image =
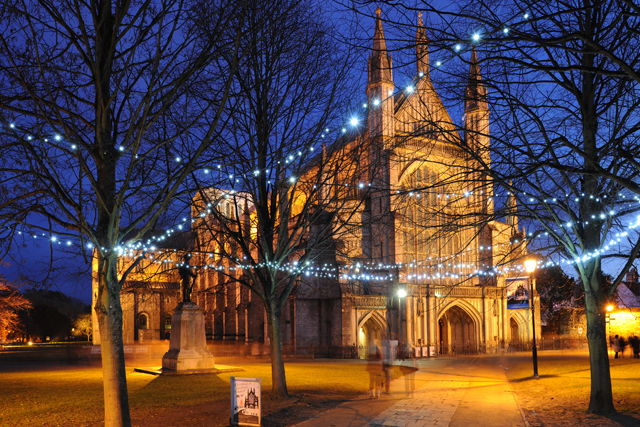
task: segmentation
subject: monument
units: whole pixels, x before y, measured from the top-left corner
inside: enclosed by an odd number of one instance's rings
[[[191,255],[187,253],[184,257],[184,263],[178,268],[182,283],[183,301],[177,305],[171,319],[172,332],[170,338],[170,347],[163,357],[162,362],[162,368],[180,373],[194,372],[214,369],[214,356],[207,350],[206,343],[204,316],[199,306],[190,300],[194,281],[197,276],[192,270],[189,262]]]

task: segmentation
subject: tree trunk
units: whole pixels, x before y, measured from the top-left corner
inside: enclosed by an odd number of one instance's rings
[[[602,308],[595,298],[587,292],[585,292],[586,313],[587,323],[587,334],[589,350],[591,381],[591,387],[590,400],[588,410],[589,413],[608,413],[615,412],[613,402],[609,360],[608,357],[608,348],[606,340],[606,326]]]
[[[105,273],[99,272],[99,285],[101,293],[96,309],[100,333],[104,396],[105,422],[105,427],[131,427],[131,422],[126,377],[122,330],[122,310],[117,282],[112,284]],[[117,258],[102,263],[108,269],[117,267]],[[111,280],[116,280],[117,275],[112,276]]]
[[[283,357],[283,350],[281,330],[281,310],[272,310],[267,312],[268,319],[271,338],[270,346],[271,354],[272,380],[272,389],[273,397],[284,399],[289,397],[287,388]]]

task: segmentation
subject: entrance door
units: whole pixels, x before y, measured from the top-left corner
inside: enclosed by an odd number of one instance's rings
[[[513,344],[517,344],[520,340],[519,333],[519,329],[517,321],[512,317],[510,320],[511,342]]]
[[[476,328],[472,318],[463,310],[459,307],[453,306],[444,313],[439,321],[439,340],[441,344],[441,354],[473,354],[477,352]]]

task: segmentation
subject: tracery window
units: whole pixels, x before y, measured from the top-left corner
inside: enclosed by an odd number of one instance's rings
[[[424,262],[430,257],[437,257],[439,250],[435,227],[437,223],[436,218],[439,200],[436,195],[437,191],[438,176],[426,166],[418,168],[404,180],[403,187],[407,195],[404,201],[406,205],[401,209],[402,215],[402,228],[401,232],[403,249],[403,263],[409,263],[414,261]]]

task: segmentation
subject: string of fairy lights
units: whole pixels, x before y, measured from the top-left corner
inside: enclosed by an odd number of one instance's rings
[[[235,268],[241,269],[252,268],[275,268],[292,273],[303,273],[308,276],[312,274],[316,276],[323,275],[329,277],[337,277],[338,268],[326,266],[316,267],[307,265],[303,268],[293,265],[278,265],[271,263],[252,265],[239,265]],[[458,254],[441,257],[430,257],[423,261],[415,260],[411,263],[399,263],[391,265],[367,264],[362,265],[363,269],[379,270],[408,267],[410,268],[420,266],[427,268],[442,270],[445,266],[442,262],[451,260],[465,254]],[[172,228],[166,231],[164,235],[151,237],[146,243],[140,242],[128,246],[127,250],[120,247],[115,248],[119,255],[126,255],[126,251],[141,251],[145,253],[158,250],[154,243],[159,244],[176,231]],[[492,275],[521,270],[521,267],[509,268],[504,266],[500,268],[479,269],[477,264],[453,264],[449,262],[445,265],[454,269],[473,268],[473,272],[467,275]],[[598,202],[602,199],[607,199],[609,195],[587,195],[582,193],[577,197],[565,193],[565,200],[560,200],[556,198],[539,200],[522,191],[521,196],[527,196],[530,202],[541,202],[547,205],[554,203],[563,203],[570,200],[577,203],[586,198],[593,199]],[[587,260],[600,255],[609,250],[610,246],[620,242],[622,238],[626,236],[628,232],[616,233],[616,238],[600,250],[582,255],[572,260],[564,260],[563,263],[568,264]],[[445,271],[429,275],[425,274],[408,275],[407,278],[424,278],[428,279],[451,278],[461,278],[461,273]],[[30,233],[34,239],[40,237],[49,238],[51,242],[59,245],[74,246],[73,241],[69,239],[65,240],[53,235]],[[364,275],[345,274],[345,278],[352,281],[355,277],[361,280],[386,280],[394,275],[381,276],[368,274]],[[469,191],[461,193],[437,193],[438,198],[470,197],[474,193]],[[415,189],[401,192],[411,197],[419,198],[426,193],[431,194],[432,192]],[[606,220],[616,212],[611,210],[597,215],[592,215],[592,220]],[[184,230],[192,220],[183,217],[183,221],[174,227],[178,230]],[[630,200],[623,194],[618,194],[619,199],[640,202],[635,194]],[[210,213],[213,205],[209,202],[207,211],[201,211],[198,216],[203,217]],[[236,194],[236,190],[230,190],[224,197],[228,199]],[[640,222],[640,218],[628,228],[632,229],[637,228]],[[560,225],[565,228],[570,228],[576,225],[570,222]],[[477,249],[478,251],[491,250],[491,247]],[[545,266],[560,264],[548,261]],[[62,139],[59,135],[55,135],[54,140],[58,141]],[[217,268],[212,265],[204,265],[203,268]],[[86,246],[90,249],[94,246],[90,243]],[[294,156],[289,156],[286,161],[292,160]],[[254,171],[253,175],[258,175],[260,171]],[[209,170],[205,169],[203,173],[208,174]],[[360,187],[364,187],[365,183],[360,183]],[[544,236],[548,236],[549,232],[544,232]],[[16,128],[12,123],[9,128]],[[479,267],[489,267],[483,264]],[[303,155],[299,150],[298,155]],[[582,223],[588,224],[589,220]],[[17,233],[22,234],[23,230]],[[526,238],[522,241],[530,240]]]
[[[461,253],[439,257],[428,257],[423,260],[414,260],[409,263],[388,264],[372,262],[360,262],[340,268],[326,264],[317,266],[307,262],[302,265],[296,262],[284,263],[269,262],[253,264],[244,264],[236,257],[233,267],[207,263],[194,266],[202,269],[237,271],[248,269],[268,268],[292,274],[302,274],[306,276],[337,278],[348,280],[383,281],[397,279],[400,270],[407,269],[437,270],[429,273],[404,274],[407,280],[426,280],[457,279],[474,276],[491,276],[524,271],[521,265],[505,265],[497,267],[485,264],[469,263],[455,263],[455,259],[473,252],[490,251],[497,248],[479,247],[472,252],[471,248]],[[187,228],[193,219],[183,218],[182,222],[159,237],[154,236],[144,244],[140,242],[115,248],[118,255],[123,257],[140,258],[148,257],[153,263],[170,263],[177,268],[184,264],[169,259],[160,259],[171,251],[159,249],[160,243],[174,233]],[[560,263],[549,261],[540,264],[540,268],[556,265],[583,262],[601,255],[610,250],[611,246],[617,245],[630,231],[640,227],[640,215],[628,226],[627,231],[618,232],[601,250],[584,254],[572,260],[564,260]],[[64,241],[53,235],[48,238],[54,244],[70,246],[74,244],[71,240]],[[548,232],[536,234],[532,233],[514,244],[523,243],[538,237],[548,236]],[[203,256],[214,259],[220,257],[220,253],[204,252]],[[631,198],[622,198],[640,204],[640,199],[635,196]],[[465,274],[459,272],[466,269],[471,271]],[[583,195],[581,197],[596,198],[595,196]],[[613,216],[615,211],[610,211],[608,215]],[[392,271],[383,275],[381,271]],[[40,235],[47,238],[45,232]],[[501,243],[500,247],[509,246]],[[39,238],[34,233],[33,238]],[[88,248],[94,247],[89,243]],[[567,228],[572,224],[566,224]],[[152,253],[156,253],[155,259]]]
[[[493,266],[482,263],[456,262],[458,258],[498,249],[479,246],[456,254],[437,257],[431,256],[406,263],[355,262],[343,267],[307,262],[300,264],[295,261],[284,263],[267,262],[248,264],[243,264],[239,258],[226,257],[235,264],[227,267],[211,263],[205,263],[193,267],[203,269],[236,271],[250,269],[274,269],[291,274],[320,277],[381,281],[397,279],[399,270],[423,269],[421,273],[405,274],[406,280],[424,280],[457,279],[473,276],[492,276],[523,271],[523,267],[518,265]],[[113,248],[120,257],[145,258],[156,264],[169,263],[179,268],[183,263],[175,262],[170,259],[159,259],[173,251],[162,250],[162,244],[175,233],[188,229],[194,222],[195,218],[185,218],[163,233],[145,240]],[[204,175],[210,177],[216,173],[231,185],[223,198],[228,199],[238,196],[240,192],[233,189],[240,180],[264,176],[271,177],[275,171],[273,167],[261,169],[255,168],[239,174],[229,170],[227,165],[214,164],[199,170]],[[554,198],[541,198],[519,191],[520,200],[526,200],[549,207],[554,204],[578,203],[586,198],[601,201],[629,202],[640,203],[638,196],[627,196],[621,193],[616,200],[608,195],[566,194],[564,199]],[[579,255],[573,259],[556,262],[549,260],[540,264],[539,268],[557,265],[584,262],[607,252],[640,226],[640,216],[624,230],[615,234],[613,238],[599,250]],[[17,136],[31,141],[37,138],[50,145],[57,143],[59,147],[76,155],[81,147],[78,143],[66,141],[58,132],[43,137],[23,131],[23,136],[17,134],[22,130],[12,121],[7,127]],[[396,190],[397,194],[417,199],[435,195],[438,199],[463,200],[477,194],[473,191],[445,192],[415,188]],[[34,232],[27,224],[20,224],[22,228],[16,232],[36,239],[45,238],[53,244],[71,247],[80,245],[83,240],[73,236],[43,232]],[[311,145],[293,151],[274,163],[287,167],[304,164],[308,155],[317,155],[315,146]],[[338,139],[347,135],[350,129],[358,130],[361,119],[353,114],[342,126],[326,127],[320,135],[319,143],[335,133]],[[438,69],[461,53],[469,50],[464,48],[463,43],[456,43],[451,50],[456,56],[436,60],[434,70]],[[536,238],[549,238],[549,231],[529,233],[526,237],[498,247],[523,244]],[[362,103],[363,112],[378,107],[396,95],[395,89],[388,94],[388,98],[371,100],[372,106]],[[612,208],[591,216],[590,221],[608,221],[617,214]],[[206,218],[215,208],[215,204],[209,203],[205,209],[197,212],[197,217]],[[572,231],[577,223],[569,221],[552,231]],[[405,87],[404,91],[411,94],[425,74],[419,73],[417,81]],[[285,180],[294,184],[300,177],[292,170]],[[174,158],[176,164],[185,164],[189,159],[177,153]],[[510,29],[506,23],[502,29],[494,30],[495,34],[509,35]],[[471,37],[471,45],[479,43],[483,36],[475,32]],[[221,253],[203,252],[203,258],[217,259]],[[368,182],[359,182],[358,188],[370,188],[372,184]],[[118,144],[116,150],[125,153],[129,148]],[[489,196],[488,200],[504,197],[512,193]],[[524,13],[524,20],[513,25],[518,25],[530,19],[530,14]],[[86,243],[87,249],[94,249],[93,243]],[[136,160],[140,160],[140,155],[134,155]],[[581,224],[590,224],[588,219]],[[99,248],[105,252],[110,248]],[[267,182],[272,185],[272,178]]]

